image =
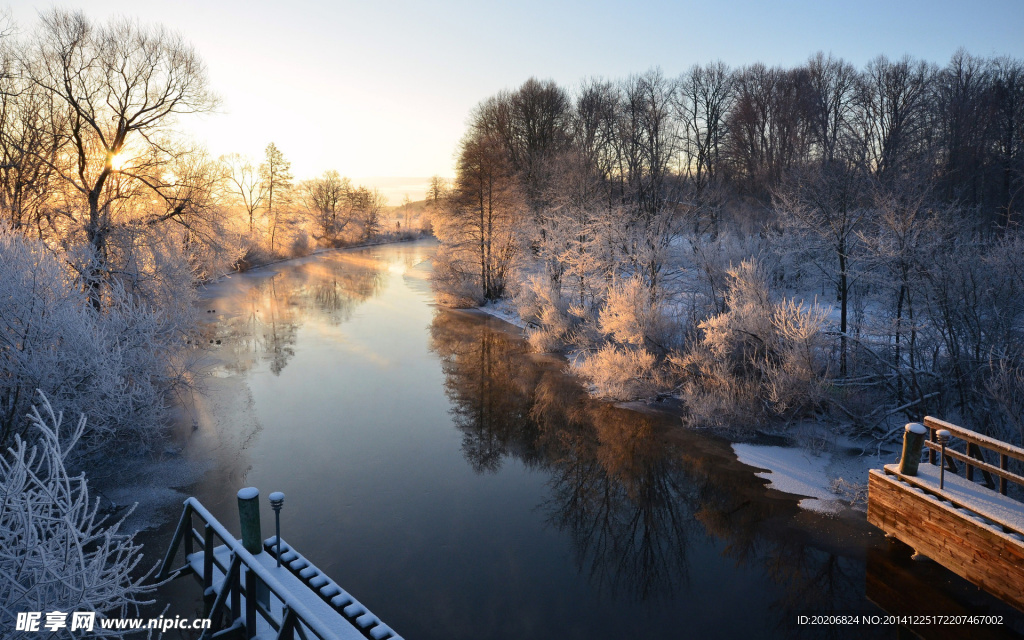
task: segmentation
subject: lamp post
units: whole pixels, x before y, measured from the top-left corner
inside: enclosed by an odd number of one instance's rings
[[[946,445],[950,439],[951,435],[948,430],[943,429],[936,432],[936,441],[941,445],[940,462],[940,490],[944,489],[945,452]]]
[[[277,567],[281,567],[281,547],[280,524],[280,512],[284,502],[285,496],[284,492],[274,492],[269,495],[270,504],[275,514],[275,531]]]

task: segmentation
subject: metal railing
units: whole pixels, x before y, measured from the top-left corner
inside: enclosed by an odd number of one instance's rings
[[[343,637],[326,623],[297,598],[289,598],[289,590],[244,547],[242,543],[229,533],[195,497],[185,500],[183,511],[170,546],[159,570],[158,580],[197,573],[191,560],[198,549],[202,554],[202,573],[199,577],[203,588],[205,613],[212,620],[211,628],[203,631],[200,640],[229,637],[255,638],[259,616],[277,633],[279,640],[293,640],[297,636],[303,639],[339,640]],[[268,598],[266,603],[260,601],[260,584],[281,603],[280,613],[274,614]],[[230,553],[226,566],[215,554],[217,538]],[[171,570],[177,550],[184,546],[184,566]],[[214,584],[214,567],[221,571],[223,578],[219,586]],[[203,524],[201,533],[192,526],[197,517]],[[228,624],[223,623],[225,614],[229,614]]]

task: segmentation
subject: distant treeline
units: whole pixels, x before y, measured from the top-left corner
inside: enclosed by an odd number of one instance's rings
[[[675,79],[655,70],[618,81],[588,80],[571,92],[550,81],[529,80],[517,90],[501,92],[481,103],[474,113],[460,157],[459,175],[464,177],[482,162],[485,151],[504,164],[499,170],[517,175],[532,209],[547,204],[556,163],[564,163],[570,155],[605,184],[609,197],[653,211],[671,201],[692,201],[712,186],[767,203],[788,172],[811,164],[840,163],[883,182],[911,176],[932,182],[936,196],[976,210],[984,221],[1013,222],[1022,209],[1021,193],[1024,177],[1024,63],[1011,57],[979,58],[960,50],[945,66],[905,57],[896,61],[880,56],[859,70],[844,60],[818,53],[798,68],[768,67],[759,63],[733,69],[720,62],[695,66]]]
[[[1016,258],[1024,193],[1024,62],[1006,57],[980,58],[960,50],[943,66],[921,60],[876,58],[862,68],[821,52],[794,69],[755,64],[733,69],[720,62],[696,65],[675,79],[655,70],[616,81],[587,79],[571,90],[537,78],[486,99],[475,108],[458,150],[457,177],[439,202],[434,229],[442,243],[435,265],[435,288],[449,304],[475,304],[509,298],[530,328],[531,339],[539,349],[570,349],[597,393],[614,397],[674,392],[687,401],[695,421],[752,423],[825,411],[869,426],[930,411],[951,414],[983,409],[979,419],[1024,433],[1010,406],[1024,396],[1020,341],[1024,308],[1016,300],[1024,290]]]

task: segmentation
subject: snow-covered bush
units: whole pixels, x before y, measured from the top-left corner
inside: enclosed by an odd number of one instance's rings
[[[606,344],[594,354],[578,358],[572,367],[575,372],[591,383],[593,396],[614,400],[630,400],[651,395],[658,387],[655,366],[655,356],[643,348],[621,348],[611,344]]]
[[[1019,446],[1024,446],[1024,367],[1002,360],[997,362],[993,361],[990,365],[984,388],[986,399],[991,406],[990,410],[999,436]]]
[[[829,361],[823,332],[828,311],[815,305],[807,306],[791,300],[771,301],[765,272],[753,261],[745,261],[730,270],[725,312],[711,317],[699,325],[700,337],[682,357],[675,359],[684,377],[681,395],[686,403],[693,423],[719,427],[758,423],[766,418],[788,418],[820,407],[825,401],[829,374]]]
[[[257,240],[248,240],[244,243],[242,251],[232,265],[233,269],[240,272],[244,272],[255,267],[266,264],[272,261],[273,257],[265,247]]]
[[[464,264],[458,257],[456,252],[450,251],[443,244],[437,250],[432,261],[431,284],[441,304],[452,307],[461,308],[478,306],[484,301],[483,294],[478,282],[466,269]]]
[[[571,313],[569,302],[565,299],[547,276],[535,274],[529,277],[523,284],[516,288],[516,293],[513,298],[520,316],[528,325],[527,336],[531,346],[535,351],[548,352],[560,350],[574,342],[574,332],[581,319]]]
[[[635,276],[626,280],[616,283],[608,290],[605,303],[599,314],[599,327],[608,338],[619,344],[645,348],[652,347],[664,350],[664,346],[668,332],[660,301],[654,297],[650,288],[640,277]]]
[[[195,322],[194,314],[195,284],[202,277],[195,271],[195,254],[184,246],[182,234],[178,229],[119,228],[108,242],[116,257],[108,257],[108,262],[116,262],[117,266],[110,275],[110,285],[123,287],[124,291],[113,291],[110,296],[112,305],[120,304],[127,297],[140,306],[159,310],[165,326],[192,326]],[[220,268],[215,256],[217,251],[207,245],[202,253],[208,254],[203,263],[210,269]]]
[[[79,449],[86,452],[104,442],[137,447],[153,441],[168,391],[189,381],[190,372],[186,343],[192,315],[190,281],[179,287],[164,271],[136,279],[124,277],[112,280],[105,290],[102,309],[97,310],[75,278],[42,243],[0,228],[0,352],[0,444],[8,444],[29,425],[26,419],[35,389],[44,391],[55,409],[72,415],[88,411],[92,419]]]
[[[292,257],[301,257],[309,255],[314,251],[314,247],[312,239],[305,229],[300,229],[295,234],[291,243],[289,255]]]
[[[70,453],[86,432],[86,420],[83,415],[73,429],[62,423],[62,414],[55,413],[44,395],[41,412],[34,406],[30,414],[32,445],[20,436],[0,459],[0,625],[9,634],[15,627],[17,614],[24,612],[91,612],[116,618],[137,617],[139,606],[147,604],[155,587],[147,584],[149,572],[138,571],[142,546],[134,541],[134,536],[120,531],[124,518],[110,523],[98,514],[98,501],[91,500],[85,475],[71,476],[66,465]],[[118,637],[123,634],[103,631],[97,622],[90,637]],[[80,637],[82,632],[73,633],[67,628],[46,637]]]

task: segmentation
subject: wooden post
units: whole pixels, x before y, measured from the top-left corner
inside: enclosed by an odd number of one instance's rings
[[[204,527],[203,574],[202,579],[204,610],[204,615],[209,615],[216,594],[212,588],[214,567],[214,529],[208,522]]]
[[[1008,470],[1008,456],[1002,452],[1000,455],[1000,469],[1004,471]],[[1007,481],[1005,477],[1000,477],[999,484],[999,492],[1003,495],[1007,495]]]
[[[256,637],[257,617],[257,581],[258,579],[253,571],[247,567],[244,574],[245,588],[245,638],[248,640]]]
[[[263,551],[259,507],[259,490],[253,487],[248,487],[240,490],[237,495],[242,541],[244,548],[252,554],[257,555]]]
[[[945,453],[947,444],[951,438],[951,434],[948,430],[943,429],[936,431],[936,439],[939,443],[941,448],[940,453],[940,490],[944,489],[944,476],[946,465],[945,463],[946,457]]]
[[[924,444],[925,436],[928,430],[921,423],[908,423],[905,427],[902,452],[899,469],[900,473],[910,476],[916,476],[921,456],[921,452]]]

